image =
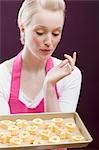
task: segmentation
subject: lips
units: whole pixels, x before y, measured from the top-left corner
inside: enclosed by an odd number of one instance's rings
[[[53,50],[50,49],[39,49],[42,51],[47,51],[48,52]]]
[[[45,55],[48,55],[52,53],[52,49],[40,49],[41,53]]]

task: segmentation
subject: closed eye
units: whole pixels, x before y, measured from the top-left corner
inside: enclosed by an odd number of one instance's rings
[[[40,32],[36,31],[36,34],[39,35],[43,35],[44,33],[45,32]]]
[[[59,33],[51,33],[55,36],[59,36],[61,34]]]

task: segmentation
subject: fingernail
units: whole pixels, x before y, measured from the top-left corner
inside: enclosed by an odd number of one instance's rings
[[[67,56],[67,54],[64,54],[64,56]]]

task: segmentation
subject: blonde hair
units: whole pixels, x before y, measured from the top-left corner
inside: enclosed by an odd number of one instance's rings
[[[18,26],[20,29],[20,26],[24,24],[24,26],[26,26],[31,22],[33,15],[37,13],[38,11],[42,9],[54,11],[62,11],[64,15],[66,4],[65,6],[65,1],[63,0],[24,0],[24,2],[23,2],[18,14]],[[22,40],[21,41],[23,44]]]

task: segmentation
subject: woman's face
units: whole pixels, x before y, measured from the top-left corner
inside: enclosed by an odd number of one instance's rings
[[[28,50],[32,52],[33,55],[40,59],[45,59],[52,55],[52,54],[57,46],[61,38],[62,31],[63,27],[64,21],[63,13],[58,11],[56,12],[49,11],[45,10],[42,10],[33,16],[30,24],[24,29],[25,35],[25,46]]]

